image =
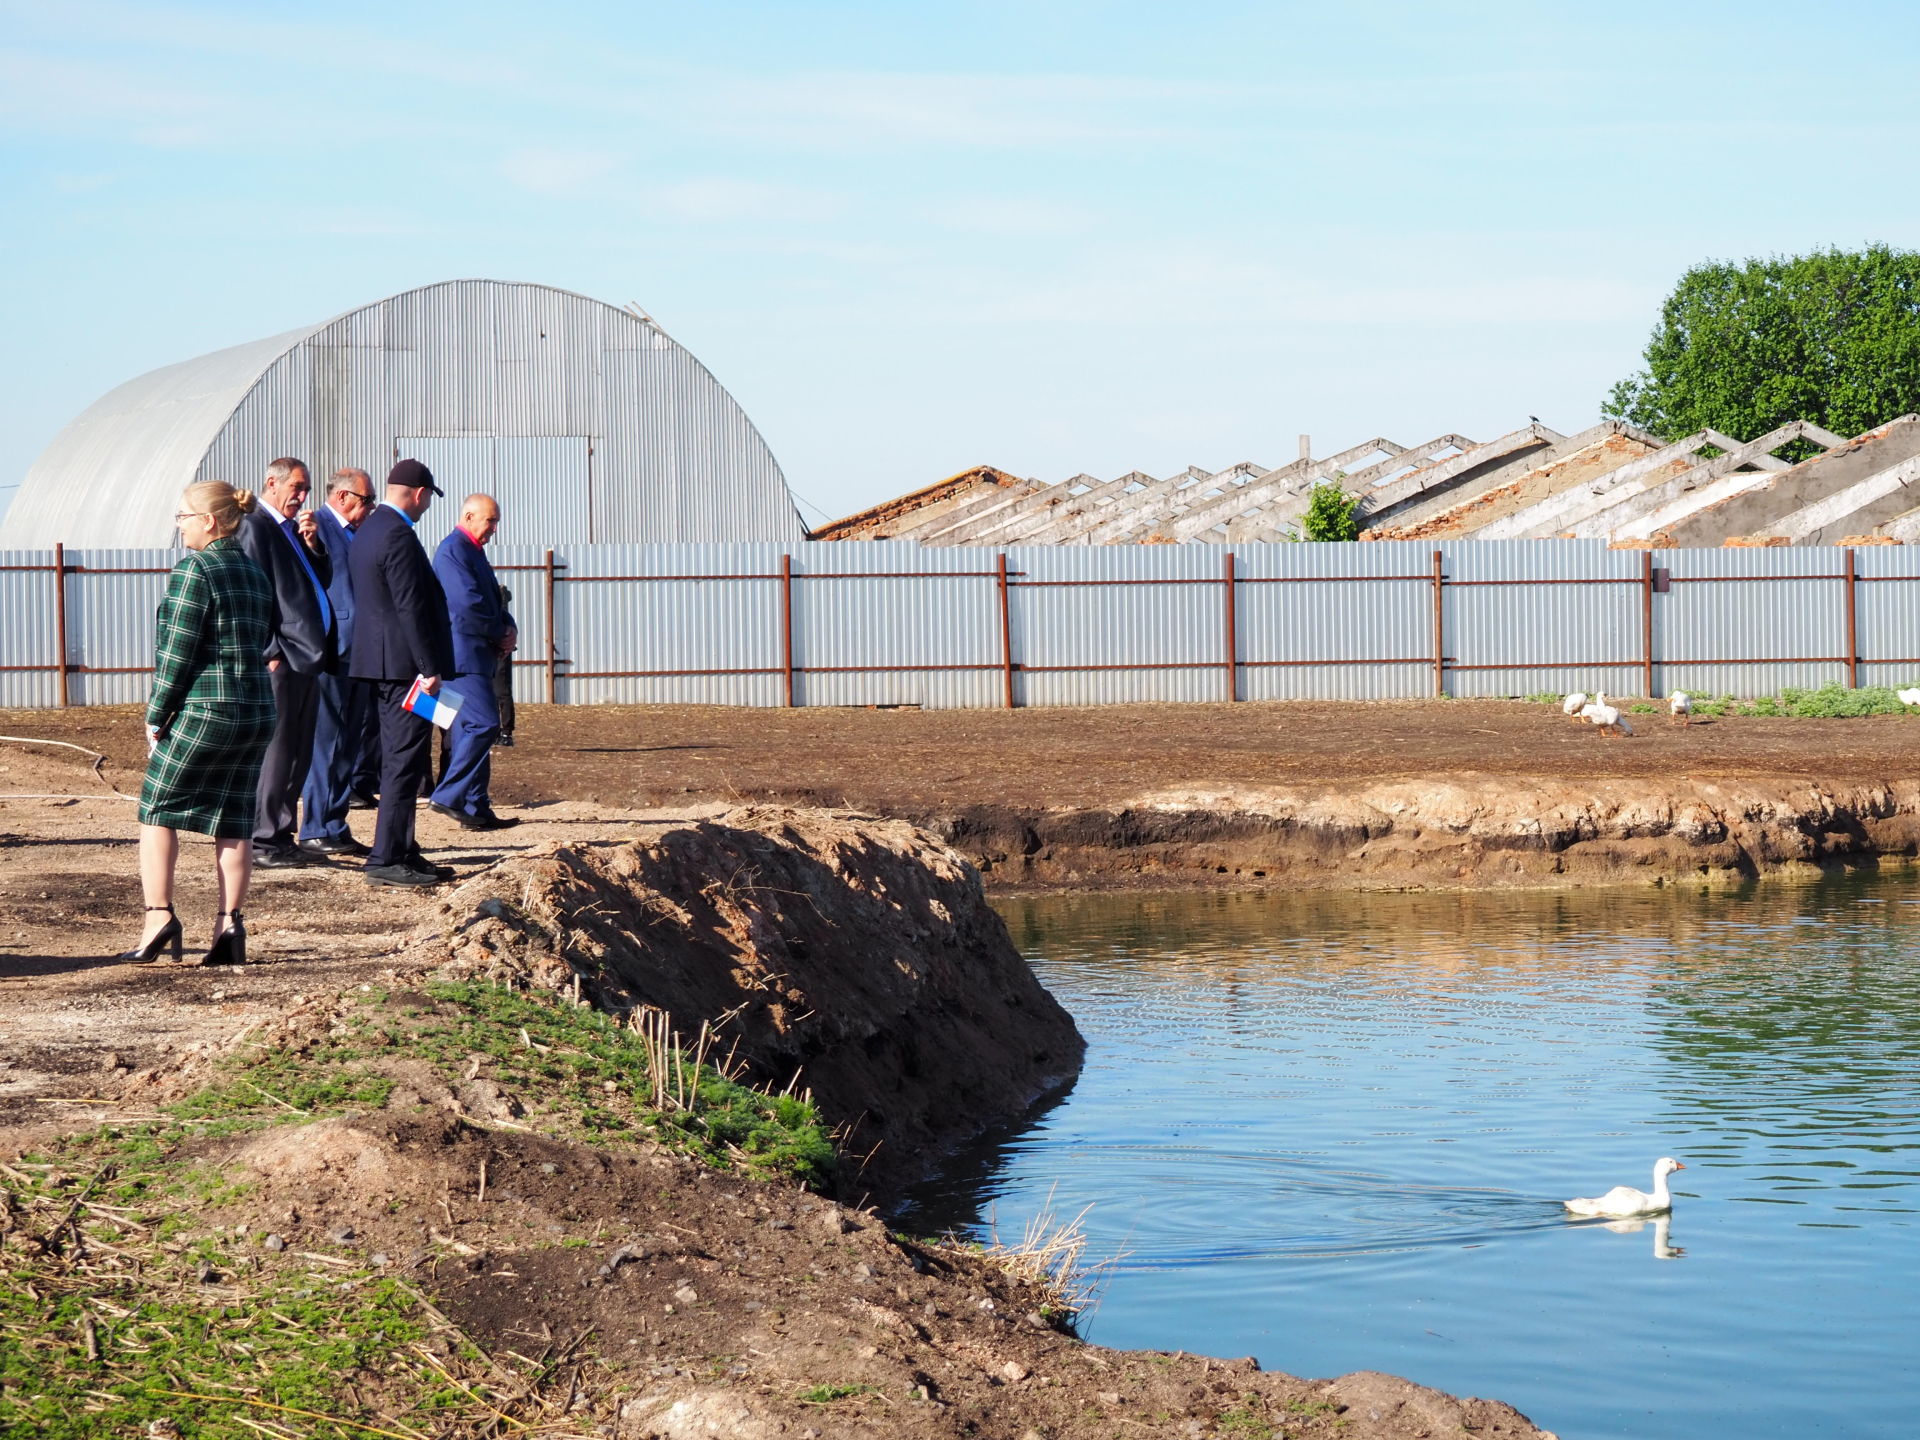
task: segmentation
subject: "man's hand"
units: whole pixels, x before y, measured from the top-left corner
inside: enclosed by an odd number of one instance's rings
[[[517,644],[518,636],[517,627],[509,626],[498,645],[499,652],[504,655],[511,654],[517,650]]]
[[[267,660],[266,664],[270,673],[277,672],[281,667],[282,661],[277,657],[272,657]]]
[[[441,678],[435,675],[420,677],[420,687],[423,693],[430,695],[436,695],[441,685]]]
[[[318,553],[320,545],[316,515],[311,511],[301,511],[295,519],[296,533],[309,550]]]

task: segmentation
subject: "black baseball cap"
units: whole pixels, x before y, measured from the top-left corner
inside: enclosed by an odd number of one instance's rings
[[[402,459],[392,467],[386,480],[386,485],[429,489],[435,495],[444,498],[445,492],[441,490],[427,466],[416,459]]]

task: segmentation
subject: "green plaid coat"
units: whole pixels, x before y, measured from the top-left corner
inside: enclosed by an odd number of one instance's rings
[[[141,823],[235,839],[249,838],[254,828],[257,787],[263,756],[275,724],[275,710],[264,655],[273,623],[274,603],[270,579],[232,538],[219,539],[181,559],[172,569],[156,621],[156,666],[146,720],[162,734],[149,763],[138,809]]]

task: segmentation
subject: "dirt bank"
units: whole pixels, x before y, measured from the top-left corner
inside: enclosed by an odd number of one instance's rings
[[[973,859],[1001,889],[1214,884],[1231,888],[1481,888],[1681,881],[1726,882],[1815,867],[1908,860],[1920,853],[1920,781],[1827,783],[1809,780],[1606,780],[1575,784],[1545,779],[1464,774],[1338,786],[1213,786],[1150,791],[1119,807],[1051,810],[985,806],[915,817]]]
[[[1683,728],[1644,716],[1633,739],[1611,740],[1565,722],[1553,706],[1495,701],[1170,705],[1007,711],[730,710],[707,707],[524,707],[519,746],[496,757],[499,799],[535,821],[581,814],[636,818],[769,800],[901,817],[934,831],[983,868],[990,890],[1139,885],[1551,885],[1760,875],[1811,864],[1860,863],[1915,854],[1914,765],[1920,718],[1894,714],[1853,719],[1713,718]],[[98,710],[0,715],[0,728],[75,740],[113,755],[110,774],[137,775],[139,729],[133,713]],[[54,817],[0,801],[0,833],[23,819],[36,829]]]
[[[96,1124],[0,1128],[0,1249],[13,1281],[0,1297],[0,1425],[60,1440],[109,1433],[221,1437],[357,1427],[403,1436],[480,1436],[518,1428],[556,1436],[694,1437],[1239,1436],[1539,1435],[1506,1405],[1451,1397],[1371,1372],[1316,1382],[1182,1353],[1111,1352],[1079,1343],[1040,1255],[1015,1260],[892,1235],[874,1213],[826,1199],[914,1169],[945,1142],[1013,1112],[1078,1058],[1074,1029],[1019,962],[968,865],[904,823],[760,808],[725,818],[635,826],[619,839],[551,841],[494,863],[445,896],[393,912],[404,924],[354,957],[290,956],[227,978],[194,971],[140,971],[192,1036],[145,1063],[42,1074],[30,1099],[82,1100]],[[101,967],[20,977],[6,997],[51,1024],[62,1001],[114,1000]],[[224,1009],[202,987],[249,988],[276,970],[299,973],[307,988],[276,1006]],[[26,1041],[73,1055],[81,1042],[70,1033]],[[786,1094],[796,1066],[821,1105]],[[334,879],[320,873],[308,905],[326,906]]]

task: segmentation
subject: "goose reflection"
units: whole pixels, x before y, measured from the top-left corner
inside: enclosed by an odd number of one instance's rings
[[[1623,1234],[1638,1233],[1651,1225],[1653,1231],[1652,1250],[1654,1258],[1664,1260],[1685,1257],[1685,1248],[1670,1244],[1670,1234],[1671,1216],[1664,1214],[1652,1217],[1641,1217],[1618,1219],[1606,1222],[1602,1227],[1612,1232]]]

